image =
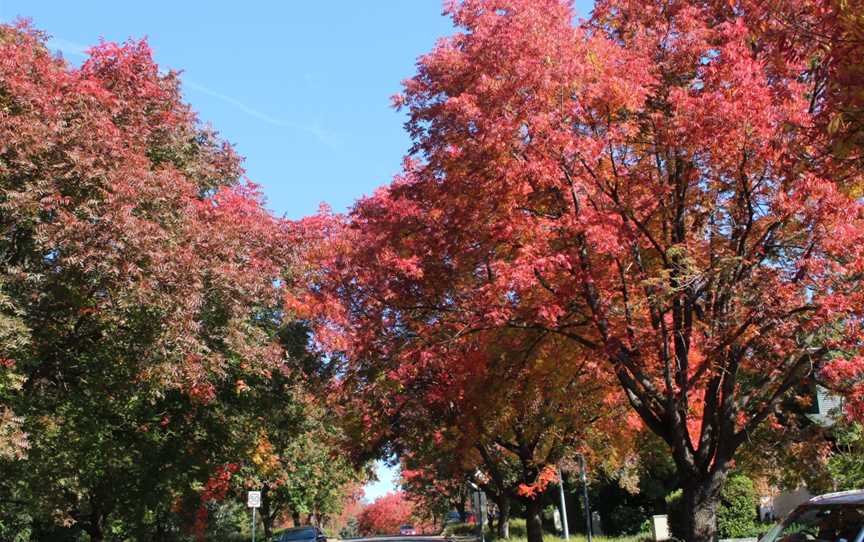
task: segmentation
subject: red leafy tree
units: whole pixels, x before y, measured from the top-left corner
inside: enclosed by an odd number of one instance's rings
[[[358,528],[360,533],[364,535],[387,534],[398,534],[401,525],[412,523],[414,508],[412,502],[406,499],[402,492],[391,492],[377,499],[363,508],[358,517]]]
[[[818,158],[821,96],[812,94],[811,48],[791,31],[780,48],[764,30],[747,24],[767,13],[747,3],[674,0],[655,3],[621,0],[598,1],[592,20],[575,27],[570,3],[553,0],[464,0],[449,10],[461,32],[444,40],[418,62],[418,72],[395,102],[409,111],[408,129],[415,143],[404,172],[390,186],[359,202],[345,223],[330,219],[326,231],[336,249],[311,279],[315,284],[302,303],[319,319],[320,337],[381,374],[415,372],[478,331],[499,328],[543,330],[566,338],[573,350],[604,363],[596,369],[612,375],[643,423],[669,445],[683,488],[689,542],[716,539],[715,511],[722,485],[740,447],[790,396],[820,381],[851,393],[847,411],[858,415],[864,358],[860,357],[864,219],[855,191],[861,172],[835,177]],[[389,380],[371,378],[365,388],[392,386]]]

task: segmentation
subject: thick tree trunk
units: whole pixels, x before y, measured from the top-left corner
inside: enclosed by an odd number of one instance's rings
[[[90,542],[104,542],[104,530],[103,532],[101,517],[92,522],[86,526],[85,531],[88,535],[90,539]]]
[[[301,526],[301,517],[299,512],[292,512],[292,516],[293,526],[297,527]]]
[[[542,513],[541,502],[539,498],[529,499],[524,500],[526,511],[527,542],[543,542],[542,521]]]
[[[725,480],[725,473],[717,473],[704,478],[696,478],[685,481],[682,490],[683,524],[685,540],[689,542],[715,542],[718,538],[716,514],[720,501],[720,491]]]
[[[510,499],[506,496],[499,498],[498,507],[499,512],[497,526],[498,539],[509,539],[510,537],[509,527],[510,509]]]
[[[460,517],[460,522],[465,522],[467,518],[466,513],[466,498],[464,494],[460,494],[459,499],[457,503],[457,511]]]
[[[105,517],[96,504],[94,499],[90,498],[91,510],[87,521],[83,528],[90,538],[90,542],[104,542],[104,531],[103,526]]]

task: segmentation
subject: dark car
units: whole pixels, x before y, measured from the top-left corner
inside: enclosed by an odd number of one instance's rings
[[[799,506],[785,519],[762,537],[759,542],[802,542],[806,541],[827,542],[860,542],[864,537],[864,491],[856,490],[829,494],[816,497]]]
[[[461,514],[457,511],[449,511],[445,517],[444,523],[446,524],[461,523],[462,519]]]
[[[316,527],[310,526],[302,527],[287,529],[278,534],[274,540],[278,542],[327,542],[327,538],[322,531]]]

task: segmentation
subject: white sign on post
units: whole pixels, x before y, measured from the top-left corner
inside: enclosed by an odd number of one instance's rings
[[[250,508],[259,508],[261,505],[261,491],[249,491],[247,499],[247,506]]]

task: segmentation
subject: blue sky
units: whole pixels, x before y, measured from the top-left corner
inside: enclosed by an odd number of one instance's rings
[[[402,129],[404,117],[390,108],[390,96],[400,90],[400,81],[413,75],[416,57],[431,49],[437,38],[453,31],[448,19],[441,16],[441,0],[228,1],[224,0],[118,2],[114,0],[0,0],[0,17],[5,23],[17,17],[31,18],[35,26],[54,37],[50,44],[76,65],[82,60],[82,50],[102,39],[116,41],[147,36],[157,62],[164,68],[181,69],[185,97],[204,122],[211,123],[244,157],[248,177],[262,186],[271,209],[278,214],[296,219],[315,212],[322,201],[342,212],[357,198],[388,182],[397,171],[410,142]],[[380,482],[367,487],[367,498],[374,498],[393,489],[394,470],[379,464]],[[577,0],[581,14],[585,14],[592,0]]]
[[[401,80],[412,75],[415,59],[451,30],[450,21],[442,16],[440,0],[395,0],[310,2],[300,1],[217,1],[149,0],[145,2],[121,2],[101,0],[0,0],[0,16],[5,22],[19,16],[31,18],[35,26],[53,36],[52,46],[62,50],[69,61],[79,63],[81,50],[101,39],[121,41],[131,37],[147,37],[160,67],[182,69],[185,95],[204,122],[209,122],[246,157],[247,176],[264,187],[271,210],[294,219],[315,212],[323,200],[342,211],[357,197],[388,181],[398,170],[409,141],[402,131],[403,116],[390,108],[390,96],[398,91]]]

